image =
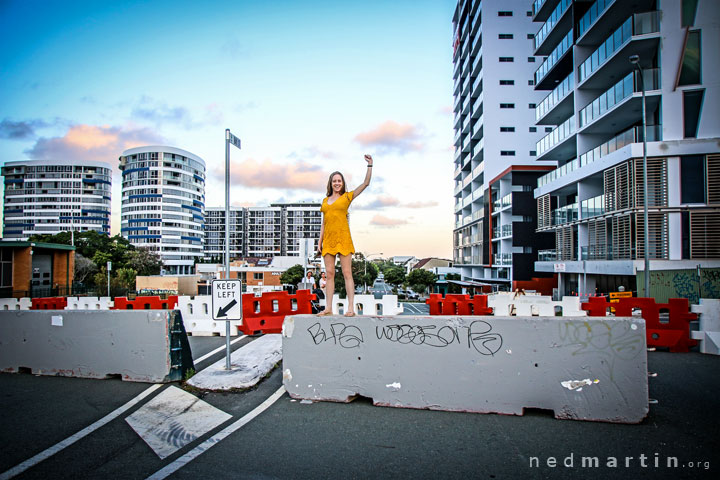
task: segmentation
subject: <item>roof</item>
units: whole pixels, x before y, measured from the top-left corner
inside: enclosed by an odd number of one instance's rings
[[[4,247],[23,248],[29,247],[49,249],[60,250],[74,250],[77,248],[71,245],[52,243],[39,242],[21,241],[8,241],[2,240],[0,243],[0,248]]]

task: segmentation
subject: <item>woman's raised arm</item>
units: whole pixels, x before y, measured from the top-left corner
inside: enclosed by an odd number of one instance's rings
[[[365,154],[364,158],[367,163],[367,168],[366,175],[364,180],[353,192],[353,199],[354,199],[363,192],[370,182],[372,175],[373,160],[371,155]]]

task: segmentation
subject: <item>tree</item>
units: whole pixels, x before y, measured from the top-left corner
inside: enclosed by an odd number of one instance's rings
[[[435,284],[436,279],[436,275],[430,271],[419,268],[418,269],[412,270],[407,277],[407,281],[410,285],[412,289],[419,293],[425,292],[427,288]]]
[[[448,289],[447,293],[452,294],[462,294],[462,288],[460,285],[452,283],[448,283]],[[458,274],[451,274],[446,274],[445,279],[448,280],[457,280],[457,281],[461,280],[461,276]]]
[[[384,271],[385,282],[392,285],[396,287],[402,284],[406,281],[406,277],[405,268],[397,265],[393,265],[392,267],[388,268]]]
[[[86,279],[91,279],[94,274],[98,269],[96,264],[90,259],[76,252],[75,258],[74,281],[84,283]]]
[[[303,280],[304,272],[304,268],[301,264],[297,264],[287,269],[287,270],[281,274],[280,280],[282,284],[289,284],[295,286]]]
[[[363,260],[352,260],[351,267],[353,279],[356,288],[364,286],[366,281],[368,285],[372,285],[378,275],[378,269],[372,262],[366,262]],[[345,282],[340,263],[337,263],[335,269],[335,292],[341,297],[347,297],[347,292]],[[367,264],[367,274],[365,274],[365,266]],[[359,258],[363,258],[361,254]]]
[[[158,275],[164,265],[161,258],[157,253],[145,248],[137,248],[126,252],[126,257],[125,266],[136,271],[136,275],[144,276],[149,275]]]
[[[131,268],[119,268],[115,273],[114,282],[112,282],[115,286],[126,289],[134,290],[136,286],[136,281],[137,271]]]

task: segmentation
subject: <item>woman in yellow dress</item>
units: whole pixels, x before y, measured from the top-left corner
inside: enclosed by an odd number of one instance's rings
[[[345,316],[354,316],[354,282],[352,276],[352,255],[355,251],[350,232],[348,220],[348,209],[352,201],[369,185],[372,174],[373,158],[369,155],[364,156],[367,163],[367,169],[364,181],[353,191],[347,192],[344,177],[340,172],[335,172],[330,175],[327,186],[327,195],[322,204],[323,219],[318,246],[318,250],[321,254],[325,262],[327,280],[326,287],[326,307],[319,315],[332,315],[332,302],[334,291],[335,269],[336,256],[339,255],[347,293],[348,306]]]

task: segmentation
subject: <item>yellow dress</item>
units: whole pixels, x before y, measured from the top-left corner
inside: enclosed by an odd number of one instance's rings
[[[321,256],[328,254],[335,255],[348,255],[356,252],[351,237],[348,221],[348,209],[352,201],[354,192],[347,192],[338,198],[330,205],[327,201],[327,196],[323,201],[321,210],[324,215],[324,219],[325,225]]]

